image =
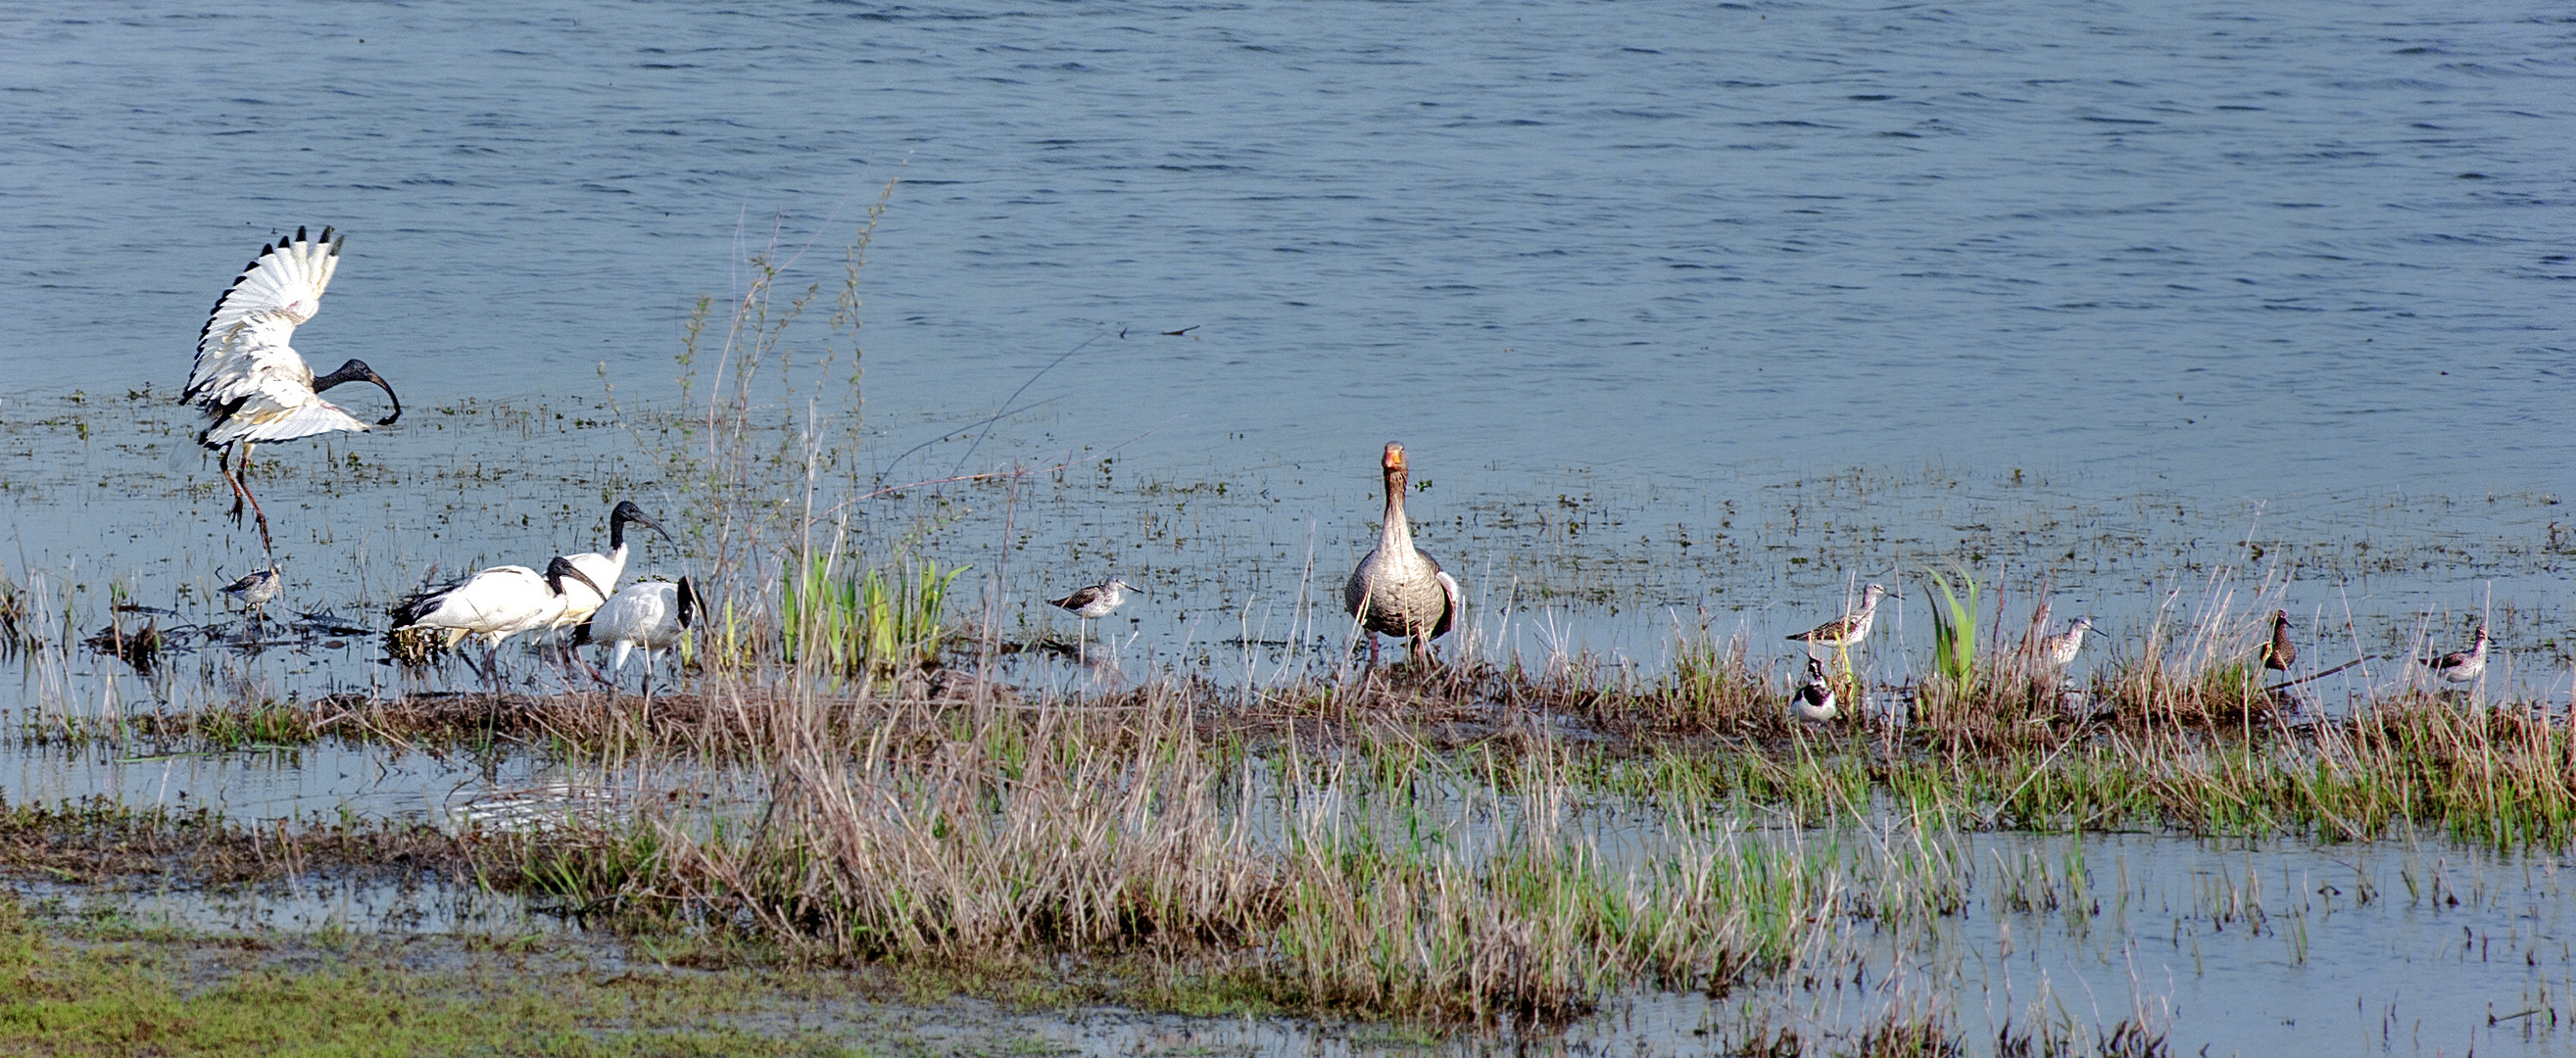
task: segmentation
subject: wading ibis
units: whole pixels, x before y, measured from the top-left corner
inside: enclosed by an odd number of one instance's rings
[[[372,427],[318,396],[341,383],[367,381],[386,390],[393,412],[371,426],[390,425],[402,411],[392,387],[363,361],[352,358],[330,374],[317,377],[288,343],[296,326],[311,319],[337,265],[344,236],[336,238],[327,226],[319,240],[309,239],[304,229],[263,249],[219,299],[202,331],[193,368],[181,402],[197,404],[208,421],[197,442],[218,454],[218,466],[236,496],[230,513],[238,526],[245,501],[256,516],[265,551],[274,552],[268,523],[244,480],[253,443],[287,441],[335,431],[364,431]],[[240,448],[240,473],[226,463],[233,448]]]

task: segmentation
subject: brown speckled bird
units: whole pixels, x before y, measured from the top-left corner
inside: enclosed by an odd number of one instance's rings
[[[1806,632],[1785,637],[1791,641],[1806,641],[1811,651],[1817,645],[1830,646],[1837,650],[1841,668],[1847,679],[1851,674],[1848,647],[1867,638],[1873,622],[1875,610],[1882,598],[1898,594],[1894,591],[1874,582],[1864,587],[1862,603],[1858,610],[1820,625]]]
[[[2428,669],[2435,675],[2448,682],[2467,682],[2480,677],[2487,661],[2490,642],[2487,626],[2482,621],[2475,629],[2471,650],[2450,653],[2427,663]]]
[[[2287,671],[2296,661],[2298,652],[2290,637],[2290,621],[2285,610],[2276,610],[2273,620],[2273,628],[2269,641],[2261,648],[2261,656],[2264,667],[2269,670]]]

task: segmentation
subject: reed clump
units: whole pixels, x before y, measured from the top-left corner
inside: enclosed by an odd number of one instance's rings
[[[811,557],[795,576],[783,578],[789,587],[782,602],[781,645],[787,661],[810,660],[837,672],[887,681],[935,664],[954,621],[948,602],[951,586],[968,566],[942,567],[934,560],[899,557],[889,564],[853,571],[836,568],[835,555]]]
[[[1677,635],[1669,678],[1636,693],[1597,697],[1592,714],[1603,724],[1639,733],[1702,735],[1721,733],[1777,735],[1787,731],[1785,702],[1770,675],[1751,664],[1748,637],[1741,629],[1720,638],[1704,620]]]
[[[1435,1021],[1561,1020],[1636,986],[1720,990],[1827,941],[1834,922],[1861,916],[1935,914],[1958,890],[1936,856],[1910,844],[1855,846],[1762,836],[1690,808],[1633,837],[1608,833],[1575,803],[1577,764],[1561,747],[1465,761],[1407,744],[1343,739],[1312,746],[1291,727],[1270,743],[1209,726],[1195,699],[1148,687],[1109,707],[1054,701],[1027,707],[959,706],[906,723],[879,722],[854,746],[839,702],[810,698],[729,712],[766,741],[756,753],[770,789],[756,814],[652,813],[478,839],[481,876],[581,912],[648,927],[723,930],[805,958],[844,962],[897,960],[1027,971],[1072,959],[1219,980],[1289,1009]]]

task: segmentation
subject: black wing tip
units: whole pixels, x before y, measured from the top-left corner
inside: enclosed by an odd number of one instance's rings
[[[445,588],[414,593],[404,598],[388,611],[394,625],[392,631],[399,631],[417,625],[419,621],[435,608],[436,600],[445,594]]]

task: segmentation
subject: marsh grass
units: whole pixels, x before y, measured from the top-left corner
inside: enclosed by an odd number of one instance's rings
[[[941,568],[935,560],[898,557],[888,564],[857,571],[836,570],[833,556],[811,558],[800,574],[788,579],[788,593],[782,602],[784,650],[787,662],[814,661],[839,672],[886,680],[935,664],[955,617],[947,603],[953,582],[970,567]]]
[[[26,590],[9,577],[4,568],[0,568],[0,657],[15,657],[33,645],[36,632]]]
[[[1309,746],[1292,731],[1257,754],[1245,738],[1213,738],[1188,697],[1145,689],[1113,709],[964,707],[936,717],[906,706],[888,706],[854,748],[833,706],[769,703],[758,726],[775,791],[756,816],[646,815],[537,833],[493,836],[475,846],[484,878],[611,921],[732,932],[807,958],[1029,968],[1075,959],[1141,960],[1166,974],[1225,980],[1290,1010],[1431,1021],[1562,1020],[1637,987],[1725,991],[1749,973],[1787,966],[1830,942],[1836,921],[1929,916],[1956,905],[1958,885],[1939,846],[1885,836],[1858,842],[1763,835],[1684,807],[1633,833],[1606,825],[1577,803],[1576,764],[1559,746],[1463,761],[1399,742]],[[945,738],[912,738],[930,724],[947,728]]]

